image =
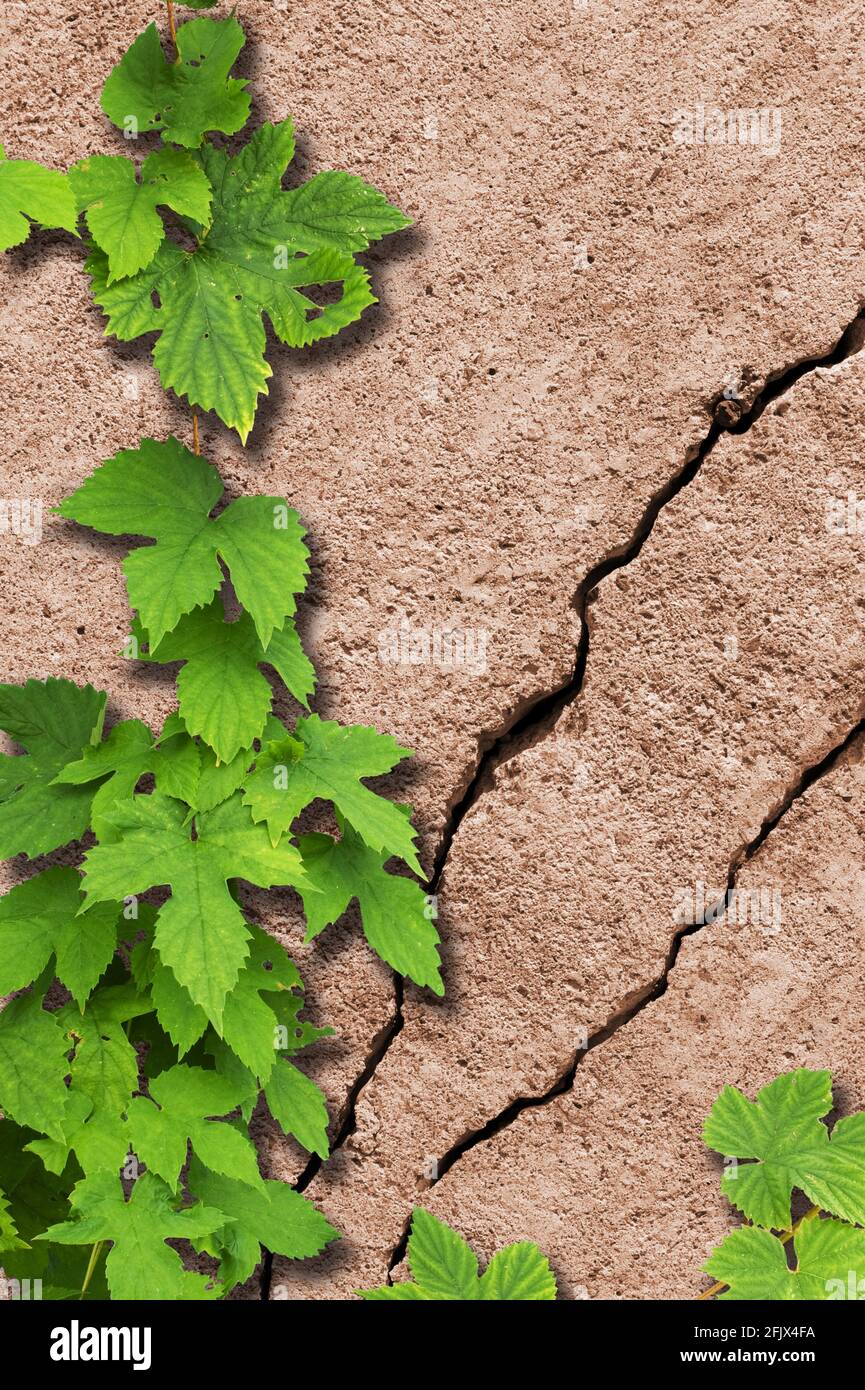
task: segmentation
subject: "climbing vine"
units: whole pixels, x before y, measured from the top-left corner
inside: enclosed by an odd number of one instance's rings
[[[231,74],[245,37],[238,19],[199,17],[177,26],[168,0],[170,52],[151,23],[104,82],[101,109],[126,138],[154,146],[140,164],[121,154],[90,155],[64,174],[0,154],[0,249],[22,244],[34,223],[67,231],[84,241],[93,296],[117,340],[149,335],[161,383],[193,406],[193,451],[176,439],[146,440],[104,462],[58,509],[60,515],[102,533],[148,540],[130,549],[123,566],[134,618],[126,654],[138,661],[179,664],[176,710],[158,731],[133,718],[105,727],[107,694],[60,678],[0,686],[0,726],[21,751],[0,759],[0,858],[23,856],[28,875],[0,900],[0,995],[12,996],[0,1016],[0,1261],[9,1277],[42,1281],[43,1298],[215,1299],[252,1275],[264,1248],[293,1259],[315,1255],[338,1234],[310,1202],[286,1184],[265,1179],[247,1126],[258,1106],[311,1153],[328,1156],[325,1098],[293,1059],[329,1031],[304,1023],[302,977],[282,946],[244,912],[242,883],[297,890],[312,940],[357,900],[368,944],[394,970],[441,994],[436,927],[422,883],[409,812],[367,786],[410,754],[392,738],[367,727],[340,725],[308,711],[317,680],[293,621],[309,573],[303,526],[284,497],[241,497],[214,515],[223,491],[217,471],[199,455],[196,407],[214,412],[245,443],[269,378],[264,319],[283,343],[298,349],[338,333],[375,300],[357,253],[410,220],[359,177],[331,170],[292,190],[281,185],[295,148],[292,121],[261,125],[235,153],[225,146],[250,118],[248,82]],[[331,832],[298,833],[297,820],[313,802],[331,807]],[[287,724],[273,712],[274,677],[303,712]],[[229,590],[241,612],[229,621],[225,601]],[[59,852],[54,862],[31,871],[28,862]],[[186,1257],[166,1241],[188,1241]]]

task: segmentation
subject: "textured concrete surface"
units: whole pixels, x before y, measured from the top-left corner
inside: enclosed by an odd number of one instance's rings
[[[864,277],[861,4],[791,4],[525,3],[491,7],[305,0],[287,7],[249,1],[239,11],[251,39],[240,69],[253,80],[258,118],[295,116],[301,137],[298,176],[336,165],[364,174],[416,218],[416,226],[369,257],[382,304],[342,340],[304,355],[273,348],[273,388],[245,453],[215,420],[204,420],[203,444],[232,491],[285,492],[309,525],[315,573],[302,621],[322,678],[318,708],[325,715],[374,723],[417,748],[417,760],[392,786],[417,804],[429,866],[483,751],[541,698],[572,680],[580,623],[573,600],[590,570],[629,546],[652,499],[661,496],[708,434],[715,405],[732,421],[772,375],[830,350],[860,309]],[[405,1027],[362,1096],[358,1136],[313,1190],[348,1231],[341,1283],[326,1260],[291,1296],[347,1291],[357,1266],[376,1270],[398,1236],[427,1155],[439,1156],[518,1095],[547,1089],[579,1041],[659,975],[670,940],[670,888],[719,878],[799,774],[860,716],[861,542],[821,530],[824,501],[862,483],[860,367],[800,383],[785,415],[768,413],[744,440],[719,442],[697,481],[665,509],[641,560],[601,586],[582,697],[527,754],[506,763],[460,826],[441,889],[449,1000],[443,1009],[410,998]],[[136,672],[118,654],[127,621],[118,544],[90,538],[46,513],[103,458],[147,434],[189,436],[189,411],[161,392],[146,350],[109,344],[88,296],[79,247],[44,233],[3,263],[0,379],[6,410],[3,495],[42,498],[47,518],[39,546],[1,535],[3,679],[62,673],[110,689],[115,713],[160,720],[174,700],[170,679]],[[89,152],[128,149],[98,112],[98,91],[109,68],[157,7],[114,0],[78,15],[56,0],[4,6],[0,136],[10,153],[63,165]],[[347,925],[301,956],[311,1003],[341,1034],[311,1061],[338,1112],[391,1010],[392,984]],[[405,621],[411,631],[465,630],[486,658],[456,669],[382,663],[378,642]],[[683,143],[714,108],[759,112],[743,143]],[[262,920],[298,946],[299,922],[290,901],[261,904]],[[293,1177],[303,1158],[276,1145],[274,1169]]]
[[[860,1046],[865,972],[865,746],[860,739],[838,765],[800,798],[737,877],[739,892],[778,894],[784,923],[777,934],[723,919],[684,939],[666,993],[580,1063],[573,1090],[540,1109],[525,1112],[512,1126],[464,1156],[425,1203],[464,1233],[485,1257],[509,1239],[535,1238],[548,1253],[566,1298],[692,1298],[711,1282],[699,1271],[709,1252],[731,1227],[731,1208],[718,1189],[723,1159],[706,1151],[699,1138],[704,1118],[724,1083],[737,1085],[750,1095],[778,1074],[798,1066],[832,1069],[837,1112],[849,1114],[865,1108],[865,1067]]]

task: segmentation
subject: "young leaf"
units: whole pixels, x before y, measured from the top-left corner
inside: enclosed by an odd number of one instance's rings
[[[228,77],[245,40],[242,28],[233,16],[223,20],[198,19],[185,23],[177,31],[178,62],[166,61],[155,24],[151,24],[135,41],[104,83],[101,100],[102,110],[119,129],[135,133],[158,130],[166,141],[189,148],[199,145],[206,130],[232,134],[240,130],[248,118],[250,106],[246,80]]]
[[[94,994],[83,1012],[73,1005],[65,1005],[56,1016],[68,1037],[67,1050],[75,1048],[69,1068],[71,1079],[70,1094],[80,1092],[92,1102],[92,1116],[112,1123],[125,1113],[129,1097],[138,1087],[138,1058],[123,1026],[130,1020],[153,1009],[152,1002],[145,996],[141,996],[133,984],[127,984],[102,988]]]
[[[255,822],[266,821],[272,841],[277,843],[303,809],[316,799],[329,800],[370,848],[402,859],[420,875],[421,871],[414,844],[415,834],[405,811],[363,785],[361,779],[384,774],[412,753],[390,737],[365,726],[345,726],[313,715],[298,718],[293,735],[288,734],[267,742],[256,762],[255,772],[247,779],[244,803],[250,807]]]
[[[556,1283],[547,1259],[533,1242],[519,1242],[506,1247],[494,1255],[480,1281],[480,1298],[484,1301],[555,1301],[557,1292]]]
[[[232,990],[226,999],[221,1031],[223,1039],[249,1070],[264,1084],[272,1072],[276,1057],[278,1017],[271,1004],[286,993],[303,987],[300,974],[280,943],[257,927],[251,927],[250,955]]]
[[[0,728],[27,751],[27,756],[0,755],[0,858],[10,858],[22,852],[33,858],[80,838],[88,827],[93,791],[86,787],[52,787],[54,776],[70,761],[80,757],[85,748],[100,739],[107,696],[89,686],[79,687],[67,680],[49,679],[43,682],[31,680],[20,686],[0,684]]]
[[[304,1148],[326,1160],[329,1153],[327,1130],[329,1119],[325,1099],[317,1085],[287,1059],[278,1059],[265,1085],[265,1095],[271,1114],[286,1135],[293,1135]]]
[[[57,974],[81,1007],[112,959],[116,947],[119,910],[118,904],[104,903],[86,919],[77,916],[82,904],[79,874],[71,868],[53,867],[11,889],[0,901],[0,995],[9,994],[33,982],[56,953]]]
[[[308,1200],[285,1183],[267,1180],[261,1191],[217,1175],[193,1158],[189,1170],[190,1191],[201,1200],[224,1211],[231,1222],[220,1229],[215,1229],[206,1240],[196,1242],[197,1248],[221,1259],[220,1277],[228,1288],[244,1281],[252,1274],[261,1256],[260,1246],[292,1260],[315,1256],[331,1241],[338,1238],[338,1234]]]
[[[74,1214],[73,1220],[52,1226],[36,1239],[76,1245],[108,1240],[113,1244],[105,1268],[113,1300],[155,1301],[217,1299],[223,1291],[203,1276],[184,1269],[179,1255],[164,1242],[171,1238],[197,1239],[223,1227],[228,1219],[222,1212],[200,1205],[177,1210],[171,1190],[149,1171],[138,1179],[127,1202],[119,1179],[105,1172],[86,1177],[74,1187],[70,1199]]]
[[[165,205],[203,225],[209,221],[212,192],[206,175],[192,156],[180,150],[165,149],[150,155],[143,163],[139,182],[133,161],[123,156],[92,156],[72,166],[68,175],[79,212],[83,212],[93,240],[108,257],[108,284],[138,272],[152,261],[164,237],[165,229],[157,208]]]
[[[533,1243],[522,1242],[507,1247],[494,1256],[483,1276],[478,1278],[478,1262],[467,1243],[452,1229],[423,1209],[414,1209],[408,1248],[408,1261],[415,1282],[403,1282],[370,1290],[359,1291],[359,1297],[369,1301],[554,1301],[557,1293],[555,1281],[546,1259]]]
[[[328,925],[337,921],[356,897],[359,905],[364,933],[372,949],[397,972],[440,995],[444,993],[437,950],[439,939],[422,887],[413,880],[386,873],[384,866],[391,855],[371,849],[340,817],[341,840],[315,833],[302,836],[298,842],[307,876],[316,893],[302,893],[307,922],[306,942],[312,940]]]
[[[204,1164],[215,1172],[263,1190],[264,1184],[259,1173],[255,1150],[248,1138],[232,1126],[209,1117],[226,1115],[240,1104],[243,1095],[224,1078],[214,1072],[191,1066],[179,1065],[161,1073],[150,1081],[150,1099],[140,1096],[133,1098],[127,1110],[131,1142],[140,1159],[176,1192],[181,1169],[186,1161],[188,1143]]]
[[[114,821],[117,839],[97,846],[86,854],[84,887],[88,903],[120,899],[162,884],[171,885],[171,897],[159,911],[154,940],[161,959],[219,1028],[227,994],[236,981],[249,951],[249,934],[242,913],[226,885],[230,878],[243,878],[264,888],[283,883],[298,886],[305,882],[299,852],[287,843],[273,849],[264,830],[253,825],[237,794],[213,811],[197,817],[194,827],[186,826],[183,807],[158,793],[137,796],[116,810]]]
[[[67,1089],[64,1083],[70,1068],[66,1058],[69,1047],[55,1016],[42,1009],[40,996],[35,991],[11,1001],[0,1013],[0,1109],[17,1122],[60,1140],[64,1137],[64,1116],[67,1100]]]
[[[39,1156],[48,1171],[59,1176],[63,1174],[73,1152],[84,1173],[107,1172],[116,1175],[124,1163],[130,1147],[128,1127],[122,1117],[112,1113],[105,1104],[98,1106],[82,1091],[69,1089],[62,1125],[63,1141],[50,1138],[34,1140],[26,1146],[27,1150]]]
[[[130,603],[137,611],[154,649],[190,610],[210,603],[222,582],[220,558],[228,567],[237,598],[253,619],[260,643],[265,647],[296,608],[294,596],[306,587],[308,553],[298,516],[279,497],[246,497],[235,500],[214,520],[209,514],[224,492],[216,469],[171,437],[164,443],[145,438],[136,450],[121,450],[93,473],[58,509],[60,514],[105,534],[150,536],[157,544],[133,550],[124,561]]]
[[[212,221],[206,236],[192,254],[164,241],[153,262],[133,278],[109,285],[106,258],[96,249],[88,261],[94,297],[108,318],[108,331],[125,341],[153,331],[160,333],[152,353],[163,385],[205,409],[211,409],[245,441],[253,424],[259,394],[266,394],[271,369],[264,357],[266,342],[262,316],[266,314],[278,339],[292,347],[303,347],[340,332],[374,302],[367,273],[356,263],[352,252],[407,224],[409,220],[363,183],[346,175],[324,177],[312,190],[282,190],[281,179],[295,148],[290,120],[276,126],[264,125],[236,157],[207,145],[198,156],[214,190]],[[301,291],[309,287],[342,286],[340,298],[321,306]]]
[[[91,825],[98,837],[110,830],[112,813],[117,803],[130,800],[141,777],[149,773],[155,775],[157,790],[190,804],[200,781],[200,750],[183,728],[169,736],[165,729],[157,743],[152,732],[141,720],[127,720],[115,725],[103,742],[87,748],[81,758],[65,766],[55,778],[52,785],[85,786],[92,781],[103,779],[93,798],[90,816]]]
[[[785,1245],[767,1230],[752,1226],[743,1227],[731,1232],[713,1253],[704,1269],[715,1279],[730,1287],[719,1295],[722,1300],[788,1301],[793,1300],[819,1301],[860,1298],[865,1276],[865,1231],[830,1218],[822,1219],[815,1213],[804,1219],[794,1238],[796,1269],[789,1269]]]
[[[0,144],[0,252],[21,244],[27,240],[32,221],[49,228],[62,228],[75,234],[77,219],[75,200],[66,175],[60,172],[47,169],[32,161],[8,159]]]
[[[734,1086],[724,1086],[706,1121],[703,1136],[707,1146],[727,1156],[758,1161],[727,1166],[721,1186],[728,1199],[750,1220],[762,1226],[782,1230],[791,1226],[791,1190],[799,1187],[819,1207],[846,1220],[865,1226],[865,1112],[839,1120],[831,1135],[820,1120],[832,1107],[831,1073],[799,1069],[778,1077],[762,1089],[753,1103]]]
[[[184,661],[177,684],[180,713],[190,733],[201,736],[223,763],[230,763],[263,733],[272,701],[272,689],[258,666],[266,663],[275,669],[294,698],[305,707],[315,685],[315,672],[305,655],[292,620],[286,619],[283,628],[273,633],[266,647],[261,644],[250,616],[244,613],[234,622],[225,622],[221,602],[218,598],[206,608],[187,613],[143,660],[162,662]],[[147,634],[133,626],[142,641],[147,641]]]

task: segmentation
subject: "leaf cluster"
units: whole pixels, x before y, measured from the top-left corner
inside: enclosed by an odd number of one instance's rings
[[[833,1107],[831,1073],[801,1068],[782,1075],[764,1087],[753,1102],[734,1086],[724,1086],[703,1127],[705,1144],[728,1159],[721,1184],[723,1192],[748,1222],[730,1233],[711,1256],[704,1270],[726,1287],[719,1297],[728,1300],[797,1300],[820,1301],[863,1297],[865,1286],[865,1111],[838,1119],[830,1132],[823,1120]],[[798,1189],[814,1204],[804,1217],[793,1226],[791,1200]]]

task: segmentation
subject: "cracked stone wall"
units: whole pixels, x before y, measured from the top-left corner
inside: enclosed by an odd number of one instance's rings
[[[305,949],[291,896],[252,894],[251,906],[299,958],[314,1016],[339,1032],[304,1063],[328,1092],[338,1153],[321,1172],[286,1142],[264,1136],[272,1172],[304,1183],[346,1237],[325,1259],[264,1274],[265,1294],[334,1298],[385,1277],[417,1200],[455,1221],[483,1254],[522,1235],[549,1249],[565,1295],[688,1297],[725,1217],[698,1130],[724,1080],[752,1091],[785,1065],[832,1065],[845,1101],[863,1103],[852,1033],[862,1015],[861,780],[853,734],[863,716],[863,537],[845,499],[865,495],[862,454],[865,377],[857,316],[865,298],[861,3],[581,0],[491,4],[242,0],[238,12],[251,38],[239,69],[252,80],[259,120],[294,115],[301,139],[297,178],[334,165],[364,174],[417,220],[368,258],[381,304],[343,338],[303,355],[273,346],[274,381],[247,451],[207,417],[201,441],[230,490],[286,493],[310,527],[314,581],[301,623],[322,680],[317,707],[324,716],[374,723],[418,750],[390,790],[414,802],[441,915],[447,1000],[400,994],[348,921]],[[170,677],[135,671],[119,654],[128,619],[118,543],[90,537],[46,514],[104,458],[146,435],[190,437],[189,411],[161,392],[145,348],[110,344],[89,301],[79,248],[51,233],[4,259],[0,377],[5,418],[4,497],[41,497],[46,516],[39,546],[1,535],[3,680],[62,673],[112,691],[112,715],[160,720],[174,702]],[[3,7],[0,135],[9,153],[57,164],[126,147],[98,111],[103,77],[158,6],[109,0],[98,9],[36,0]],[[699,883],[717,896],[740,879],[780,893],[783,920],[776,934],[719,920],[677,942],[676,903]],[[485,659],[456,669],[383,664],[378,641],[402,624],[436,633],[456,626],[475,635]],[[700,124],[713,109],[758,112],[743,141],[710,145]]]

